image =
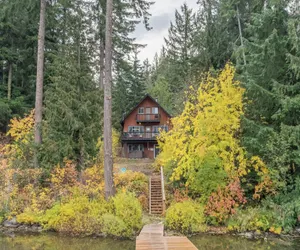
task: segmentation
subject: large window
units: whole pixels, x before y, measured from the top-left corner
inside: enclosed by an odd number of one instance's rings
[[[134,134],[139,134],[144,132],[144,127],[142,126],[129,126],[128,128],[128,132]]]
[[[129,153],[137,151],[144,151],[144,145],[142,144],[128,144],[128,147]]]
[[[158,114],[158,107],[152,107],[152,114]]]
[[[153,126],[153,132],[154,134],[158,134],[161,132],[159,131],[164,131],[168,132],[168,126],[166,125],[162,125],[160,126]]]

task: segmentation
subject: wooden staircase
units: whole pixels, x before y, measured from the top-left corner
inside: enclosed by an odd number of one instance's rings
[[[163,181],[164,181],[162,175],[154,175],[150,177],[149,194],[149,210],[150,214],[155,214],[159,215],[164,214],[165,210],[165,196],[164,192]]]

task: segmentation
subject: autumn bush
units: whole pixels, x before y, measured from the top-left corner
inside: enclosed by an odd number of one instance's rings
[[[190,200],[172,204],[166,211],[166,224],[167,228],[172,230],[179,231],[185,234],[189,234],[198,232],[202,232],[206,230],[205,217],[204,210],[204,206],[200,204]]]
[[[113,214],[122,219],[127,227],[131,232],[130,233],[131,235],[134,234],[141,229],[142,225],[142,207],[140,203],[133,193],[123,192],[119,192],[116,196],[112,198],[113,210],[112,209]]]
[[[142,205],[143,209],[143,210],[147,211],[148,209],[148,202],[149,198],[148,191],[149,184],[148,182],[148,178],[145,174],[138,172],[130,171],[130,170],[123,173],[116,173],[114,176],[114,180],[116,187],[117,190],[123,191],[127,191],[135,194],[138,199]]]
[[[213,193],[210,197],[207,203],[205,210],[206,214],[209,215],[211,224],[215,224],[224,223],[227,218],[231,215],[236,213],[236,209],[241,205],[246,203],[246,200],[244,196],[244,193],[240,185],[240,181],[237,179],[230,183],[230,184],[223,188],[220,187],[217,192]]]
[[[78,195],[80,196],[74,197],[65,203],[55,205],[54,207],[46,211],[44,216],[42,216],[40,220],[46,229],[53,229],[59,232],[69,233],[75,235],[90,235],[94,233],[101,232],[102,215],[108,211],[108,204],[103,200],[89,200],[88,196],[82,195]]]

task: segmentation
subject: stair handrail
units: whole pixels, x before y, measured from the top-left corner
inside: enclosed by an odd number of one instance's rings
[[[151,183],[152,179],[150,175],[149,180],[149,214],[151,214],[151,198],[152,200],[151,195]]]
[[[164,180],[164,175],[163,168],[161,165],[161,185],[162,193],[163,209],[163,214],[165,213],[166,203],[165,191]]]

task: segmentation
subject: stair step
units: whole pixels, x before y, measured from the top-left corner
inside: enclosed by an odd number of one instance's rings
[[[150,180],[150,202],[149,206],[152,214],[162,214],[163,212],[163,208],[162,191],[162,187],[161,176],[159,175],[154,175],[156,176],[152,176]]]

